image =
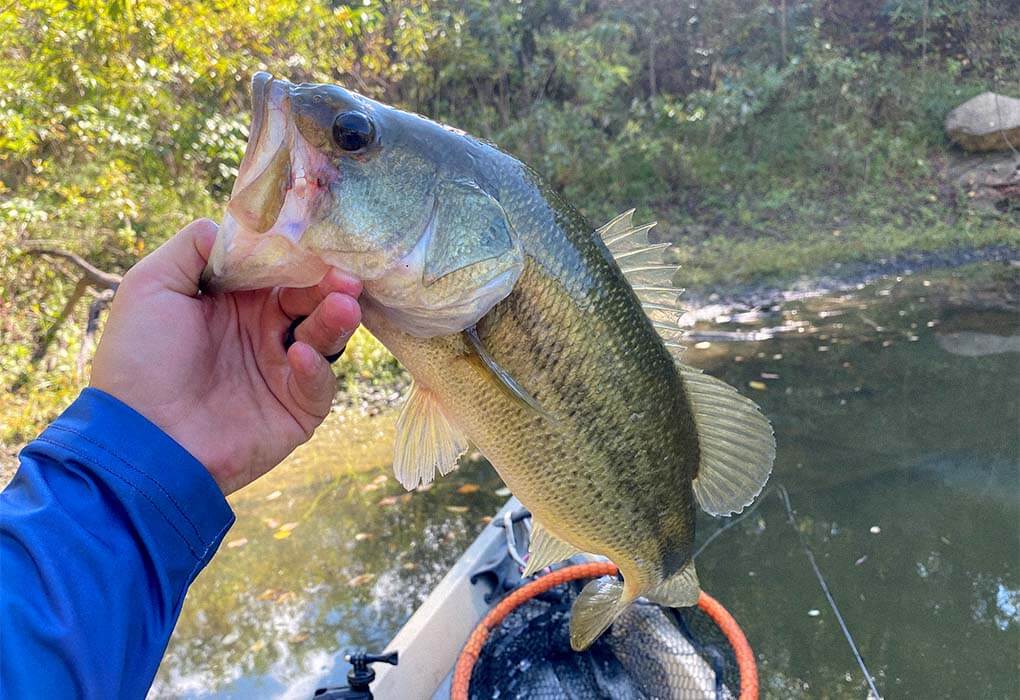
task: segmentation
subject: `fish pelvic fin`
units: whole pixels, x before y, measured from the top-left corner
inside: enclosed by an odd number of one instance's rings
[[[700,506],[711,515],[724,516],[740,512],[755,499],[762,490],[771,472],[776,452],[775,438],[771,424],[754,402],[738,393],[733,387],[698,370],[677,363],[692,410],[698,434],[700,459],[697,476],[693,481],[693,489]]]
[[[690,607],[697,604],[701,594],[700,584],[697,575],[694,562],[690,561],[684,567],[664,581],[651,591],[645,594],[646,598],[658,604],[669,607]]]
[[[435,477],[436,470],[444,476],[457,467],[459,457],[468,447],[467,441],[459,429],[447,418],[433,393],[414,382],[396,424],[396,435],[393,468],[397,480],[408,490],[430,483]]]
[[[635,597],[626,587],[624,583],[613,577],[604,576],[588,583],[581,592],[571,608],[570,631],[571,646],[574,651],[582,651],[590,646],[613,622],[626,608]]]
[[[526,568],[522,575],[525,579],[538,571],[552,564],[563,560],[580,553],[578,549],[553,535],[543,526],[537,520],[533,520],[529,549],[529,556]]]

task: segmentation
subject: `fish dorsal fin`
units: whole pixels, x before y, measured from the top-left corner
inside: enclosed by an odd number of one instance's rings
[[[670,351],[679,354],[683,348],[681,344],[683,333],[678,321],[684,312],[678,301],[683,290],[673,287],[672,278],[680,266],[662,261],[662,252],[669,247],[670,243],[650,243],[647,234],[656,222],[636,226],[632,224],[633,209],[619,215],[597,230],[600,236],[636,294],[643,308]]]
[[[396,424],[396,438],[393,468],[397,479],[408,491],[429,483],[435,478],[436,470],[443,476],[456,468],[459,456],[467,449],[467,441],[460,431],[449,421],[432,392],[417,384],[413,385]]]
[[[571,557],[582,552],[575,547],[554,536],[537,521],[533,519],[529,548],[529,557],[525,571],[522,575],[526,578],[552,564]]]
[[[701,593],[700,585],[693,560],[687,563],[681,570],[668,578],[644,596],[654,602],[667,607],[689,607],[697,604]]]
[[[711,515],[724,516],[740,512],[761,492],[771,472],[775,456],[775,440],[772,426],[754,402],[738,393],[733,387],[694,368],[677,363],[691,405],[699,439],[700,459],[697,476],[693,482],[693,490],[701,507]]]

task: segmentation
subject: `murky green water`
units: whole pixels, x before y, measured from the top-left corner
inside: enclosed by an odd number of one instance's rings
[[[776,425],[779,449],[772,485],[755,511],[713,540],[698,559],[702,585],[733,612],[757,653],[765,697],[862,698],[867,694],[862,676],[788,520],[775,486],[788,489],[802,531],[884,697],[1015,698],[1020,692],[1020,325],[1016,268],[988,264],[965,271],[885,280],[848,295],[789,303],[780,315],[723,321],[701,330],[743,332],[774,326],[787,330],[762,342],[699,343],[687,358],[756,397]],[[501,503],[500,481],[485,463],[475,459],[425,492],[407,496],[388,474],[393,414],[370,418],[338,417],[290,463],[231,500],[239,518],[220,553],[194,585],[152,694],[157,697],[309,697],[316,686],[341,683],[347,668],[340,654],[353,645],[381,649]],[[701,542],[726,522],[705,517],[699,522]]]

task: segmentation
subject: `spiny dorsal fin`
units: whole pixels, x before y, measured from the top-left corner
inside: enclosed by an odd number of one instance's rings
[[[763,488],[771,472],[775,456],[775,440],[772,426],[754,402],[741,395],[731,386],[696,369],[677,363],[691,404],[698,435],[701,457],[697,476],[693,483],[694,492],[702,508],[710,514],[724,516],[739,512],[753,501]]]
[[[554,536],[533,518],[529,549],[529,557],[526,568],[522,576],[526,578],[552,564],[581,553],[578,549]]]
[[[679,298],[683,290],[674,288],[671,280],[680,266],[663,262],[662,253],[670,243],[649,243],[647,233],[656,223],[654,222],[635,227],[632,222],[633,209],[619,215],[597,230],[641,302],[642,306],[669,350],[678,355],[683,349],[681,343],[683,332],[678,323],[683,311],[679,303]]]
[[[445,475],[456,468],[459,456],[467,449],[468,444],[461,432],[447,419],[433,393],[415,383],[412,388],[396,424],[396,438],[393,468],[397,480],[408,490],[430,483],[435,477],[435,472]]]

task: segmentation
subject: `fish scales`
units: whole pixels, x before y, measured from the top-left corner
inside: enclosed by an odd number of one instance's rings
[[[499,364],[511,372],[553,417],[554,421],[532,414],[476,364],[458,336],[419,340],[390,326],[369,308],[364,322],[424,386],[431,389],[535,516],[558,537],[584,551],[597,551],[614,560],[656,570],[635,578],[669,577],[676,570],[665,554],[679,547],[684,560],[694,527],[689,484],[697,465],[697,442],[678,373],[630,289],[591,228],[577,214],[561,215],[528,206],[535,197],[522,197],[505,206],[531,260],[514,291],[487,315],[479,327],[484,343]],[[563,513],[585,524],[581,532],[559,524]],[[518,188],[535,188],[522,173]],[[541,199],[560,203],[554,195],[547,192]],[[538,463],[549,467],[541,470],[527,468]]]

